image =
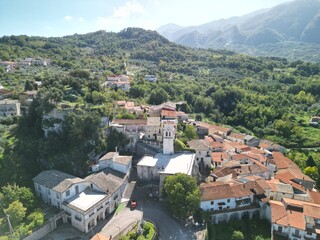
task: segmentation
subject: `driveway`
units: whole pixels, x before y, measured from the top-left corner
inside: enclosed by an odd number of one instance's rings
[[[143,218],[149,219],[155,223],[158,229],[159,237],[160,240],[170,240],[168,239],[177,240],[189,240],[194,239],[194,232],[190,229],[187,228],[169,216],[166,210],[161,202],[150,200],[146,200],[143,204],[142,209],[143,207]]]
[[[100,231],[102,235],[107,236],[116,236],[120,234],[121,233],[125,234],[128,230],[139,222],[140,222],[143,216],[143,212],[138,208],[134,210],[132,210],[128,207],[123,208],[118,214],[113,216]]]

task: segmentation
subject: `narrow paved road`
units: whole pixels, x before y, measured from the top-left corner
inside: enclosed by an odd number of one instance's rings
[[[116,215],[113,216],[102,229],[101,233],[106,236],[117,236],[128,228],[129,228],[134,225],[142,219],[143,213],[143,212],[137,209],[132,211],[129,207],[127,207],[122,210]]]
[[[177,240],[189,240],[194,239],[194,232],[186,228],[179,223],[175,220],[171,218],[163,207],[162,204],[156,201],[147,200],[142,204],[143,217],[152,220],[156,225],[158,229],[159,237],[160,240],[170,240],[168,239]]]

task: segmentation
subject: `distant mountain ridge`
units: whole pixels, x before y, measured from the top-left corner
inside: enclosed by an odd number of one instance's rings
[[[288,3],[281,4],[270,9],[264,9],[239,17],[233,17],[226,19],[221,19],[197,26],[182,27],[174,24],[170,24],[160,27],[157,31],[162,35],[170,40],[180,44],[193,47],[210,48],[222,48],[255,54],[256,55],[273,55],[285,57],[290,54],[279,47],[285,44],[292,47],[292,43],[303,43],[302,45],[310,51],[310,48],[316,50],[320,49],[320,0],[296,0]]]

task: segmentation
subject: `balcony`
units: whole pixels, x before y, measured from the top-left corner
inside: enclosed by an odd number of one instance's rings
[[[301,234],[299,233],[300,234],[293,233],[292,236],[293,237],[300,239],[301,239]]]
[[[71,216],[71,213],[67,212],[64,213],[68,216]]]

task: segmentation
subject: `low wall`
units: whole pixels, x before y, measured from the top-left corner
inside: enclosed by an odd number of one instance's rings
[[[30,235],[24,238],[23,240],[38,240],[44,237],[51,232],[57,228],[57,219],[58,221],[61,217],[64,223],[65,221],[65,214],[63,210],[62,212],[61,212],[48,220],[43,226],[36,230]]]

